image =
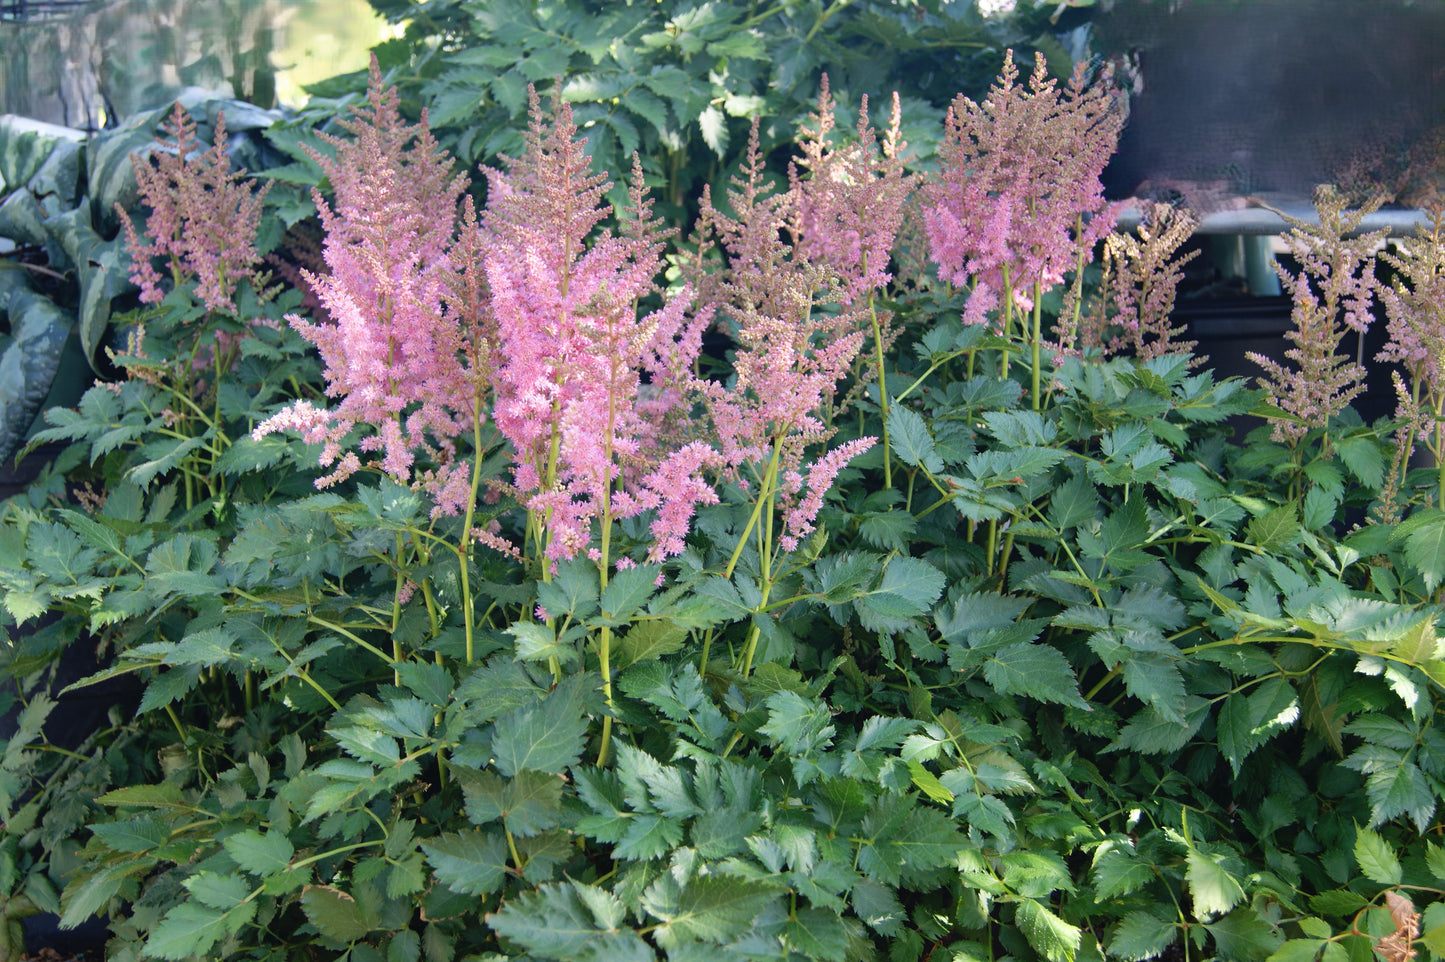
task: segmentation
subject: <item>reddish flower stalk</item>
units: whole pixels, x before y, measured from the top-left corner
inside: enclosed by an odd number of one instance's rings
[[[1060,351],[1075,353],[1081,349],[1096,348],[1106,355],[1128,352],[1141,359],[1150,359],[1170,353],[1192,353],[1197,343],[1180,339],[1185,329],[1170,323],[1183,265],[1197,255],[1197,250],[1180,259],[1174,256],[1179,247],[1189,239],[1198,223],[1192,213],[1156,203],[1141,222],[1136,235],[1114,231],[1104,241],[1103,274],[1097,299],[1088,314],[1074,321],[1078,307],[1077,295],[1071,292],[1060,326]],[[1191,365],[1202,363],[1206,357],[1193,357]]]
[[[1256,353],[1247,355],[1266,371],[1261,383],[1273,403],[1293,419],[1271,418],[1273,439],[1296,443],[1312,428],[1321,428],[1363,390],[1365,372],[1362,366],[1339,352],[1346,335],[1365,333],[1378,287],[1374,275],[1374,251],[1384,232],[1354,236],[1364,218],[1380,205],[1378,201],[1349,213],[1344,197],[1330,187],[1317,189],[1314,203],[1320,219],[1318,227],[1286,217],[1292,228],[1286,242],[1302,267],[1297,276],[1277,267],[1282,284],[1292,297],[1294,329],[1284,335],[1294,346],[1284,351],[1293,368]]]
[[[1378,292],[1386,311],[1390,340],[1377,359],[1397,363],[1405,370],[1406,378],[1395,377],[1399,405],[1395,414],[1402,426],[1397,438],[1400,448],[1400,472],[1408,464],[1414,443],[1424,443],[1440,468],[1436,503],[1445,504],[1445,208],[1434,209],[1430,226],[1421,225],[1416,237],[1400,245],[1399,252],[1381,255],[1398,272],[1393,286]]]
[[[234,296],[236,285],[243,279],[258,281],[260,258],[254,246],[267,185],[256,191],[244,178],[245,170],[231,171],[223,116],[217,116],[214,146],[202,153],[191,115],[177,102],[163,131],[169,136],[150,157],[132,156],[140,198],[152,210],[144,227],[149,239],[143,238],[127,212],[117,205],[132,262],[131,280],[141,288],[142,303],[158,303],[163,299],[162,278],[154,263],[157,258],[166,262],[172,283],[179,284],[188,276],[197,280],[196,295],[209,311],[235,314]]]

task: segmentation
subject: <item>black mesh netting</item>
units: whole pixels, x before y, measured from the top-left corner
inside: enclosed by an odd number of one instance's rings
[[[1268,193],[1308,196],[1315,183],[1334,182],[1351,189],[1379,183],[1407,207],[1428,204],[1440,188],[1440,129],[1445,120],[1445,0],[1122,0],[1095,21],[1095,48],[1122,66],[1121,79],[1129,91],[1130,114],[1118,155],[1105,178],[1113,197],[1180,195],[1204,211],[1230,205],[1246,195]]]

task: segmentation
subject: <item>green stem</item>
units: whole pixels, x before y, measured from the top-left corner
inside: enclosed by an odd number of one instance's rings
[[[724,576],[730,579],[748,538],[756,525],[762,512],[765,501],[769,500],[772,487],[775,481],[781,450],[781,438],[775,438],[771,458],[763,478],[761,479],[753,510],[743,532],[742,532],[725,569]]]
[[[374,654],[388,664],[394,666],[398,659],[388,654],[379,648],[367,642],[343,626],[326,620],[314,615],[308,615],[309,622],[336,632],[366,650]]]
[[[882,420],[882,434],[884,474],[884,486],[892,489],[890,436],[888,424],[890,409],[884,365],[884,347],[881,328],[875,305],[875,291],[870,289],[868,297],[868,306],[874,343],[875,362]],[[862,257],[862,269],[865,277],[867,273],[867,254],[865,250]]]
[[[1032,401],[1032,409],[1036,412],[1040,410],[1041,404],[1040,376],[1041,360],[1041,302],[1042,298],[1041,283],[1036,280],[1033,289],[1032,338],[1031,350],[1032,354],[1032,372],[1031,379]]]
[[[474,393],[473,402],[473,440],[474,450],[468,500],[465,508],[462,535],[456,548],[458,555],[463,609],[465,648],[465,663],[470,666],[474,660],[474,602],[469,583],[469,566],[475,506],[480,482],[482,463],[481,426],[481,398]],[[427,599],[430,610],[431,599],[428,593]]]

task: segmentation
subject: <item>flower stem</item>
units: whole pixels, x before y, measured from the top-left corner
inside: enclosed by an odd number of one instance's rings
[[[890,410],[884,365],[884,348],[881,329],[875,306],[875,292],[870,288],[868,299],[868,304],[875,350],[876,372],[882,418],[882,432],[884,479],[885,487],[892,488],[891,467],[891,449],[888,423]],[[863,266],[866,274],[866,251],[863,257]]]

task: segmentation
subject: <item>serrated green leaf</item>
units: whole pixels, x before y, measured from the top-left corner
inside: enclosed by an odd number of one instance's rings
[[[597,918],[572,885],[548,884],[508,899],[500,910],[486,917],[487,924],[501,936],[520,945],[533,955],[543,959],[565,960],[592,957],[600,960],[608,956],[588,956],[589,947],[606,931],[598,925]],[[620,955],[624,959],[630,959],[629,955]]]
[[[587,720],[584,710],[583,685],[596,680],[589,675],[571,675],[539,701],[510,711],[496,720],[492,748],[497,769],[505,776],[510,777],[523,770],[563,773],[580,759],[587,728]]]
[[[224,911],[191,902],[186,902],[171,909],[162,921],[151,933],[145,944],[146,955],[167,960],[182,960],[197,956],[205,956],[215,944],[227,934]]]
[[[1386,459],[1378,441],[1368,436],[1355,436],[1335,439],[1335,450],[1347,469],[1367,488],[1378,490],[1383,481],[1386,464]]]
[[[944,463],[937,453],[934,441],[921,415],[909,408],[901,405],[895,405],[890,408],[888,419],[889,440],[893,451],[906,465],[921,467],[933,474],[943,472]]]
[[[1355,891],[1343,888],[1326,891],[1311,897],[1309,901],[1312,910],[1322,915],[1344,918],[1352,916],[1369,903]]]
[[[1410,530],[1405,537],[1405,556],[1419,570],[1428,590],[1433,591],[1445,580],[1445,514]]]
[[[1445,848],[1431,842],[1427,842],[1426,861],[1430,871],[1437,880],[1445,881]]]
[[[1403,876],[1403,871],[1400,861],[1383,837],[1373,830],[1357,826],[1357,835],[1353,850],[1357,862],[1364,875],[1371,880],[1384,885],[1399,885]]]
[[[1293,503],[1277,506],[1262,516],[1251,519],[1246,528],[1246,534],[1252,543],[1265,550],[1271,550],[1287,546],[1295,540],[1301,527]]]
[[[1096,896],[1103,901],[1131,894],[1152,883],[1157,877],[1154,867],[1147,862],[1138,858],[1128,848],[1116,843],[1105,843],[1109,846],[1096,855],[1093,867],[1092,878]]]
[[[484,825],[500,819],[514,836],[529,837],[559,825],[561,818],[563,782],[560,776],[536,771],[523,771],[506,780],[490,772],[474,773],[464,769],[457,772],[464,794],[467,815],[474,825]]]
[[[709,105],[698,115],[697,120],[704,141],[720,159],[726,157],[729,141],[729,134],[726,117],[716,106]]]
[[[106,846],[117,852],[140,853],[153,850],[169,840],[170,832],[167,823],[157,817],[143,816],[127,820],[90,825],[90,829]]]
[[[95,799],[101,805],[121,807],[157,808],[179,807],[182,803],[181,787],[172,783],[166,782],[158,784],[126,786],[104,794]]]
[[[275,874],[287,868],[294,854],[294,847],[285,835],[273,831],[263,835],[252,828],[226,838],[223,843],[225,849],[240,868],[255,875],[263,877]]]
[[[681,650],[689,634],[688,630],[667,619],[654,619],[634,623],[621,638],[614,638],[612,651],[614,670],[620,670],[642,661],[654,660]]]
[[[1284,945],[1280,946],[1263,962],[1315,962],[1319,957],[1319,950],[1325,947],[1325,939],[1291,939]]]
[[[1240,883],[1223,865],[1224,857],[1197,849],[1191,845],[1187,854],[1186,875],[1193,904],[1194,917],[1201,920],[1226,913],[1243,899],[1244,893]]]
[[[233,875],[222,876],[213,872],[203,871],[186,879],[183,884],[193,897],[203,905],[223,911],[228,911],[245,901],[249,893],[248,887],[241,877]]]
[[[461,895],[476,896],[489,894],[499,888],[506,876],[509,856],[505,840],[500,832],[466,829],[456,832],[445,833],[420,844],[438,879],[451,890]]]
[[[1108,944],[1108,954],[1125,962],[1135,962],[1158,957],[1178,939],[1178,930],[1173,922],[1161,919],[1144,911],[1134,911],[1125,915],[1116,928]]]
[[[573,644],[559,641],[553,628],[549,625],[532,621],[514,623],[505,630],[514,637],[517,656],[520,661],[544,662],[555,658],[560,664],[569,664],[580,659],[580,654]]]
[[[1031,946],[1053,962],[1072,962],[1080,946],[1082,933],[1079,928],[1066,922],[1041,903],[1033,899],[1023,899],[1018,903],[1016,921]]]
[[[360,939],[379,925],[381,920],[366,909],[353,895],[333,886],[311,885],[304,889],[301,900],[303,910],[307,918],[325,938],[344,943],[349,943]]]
[[[901,632],[914,624],[913,619],[926,615],[943,591],[944,575],[927,562],[920,559],[904,556],[891,558],[876,588],[856,595],[853,600],[860,622],[866,629],[883,633]]]
[[[683,888],[669,875],[664,875],[646,889],[641,900],[642,908],[660,923],[654,931],[658,944],[670,950],[692,941],[730,941],[749,931],[755,918],[778,897],[773,887],[761,881],[721,875],[712,875],[694,878]]]
[[[1012,645],[995,652],[984,662],[983,673],[986,680],[1000,693],[1025,695],[1043,701],[1069,705],[1091,711],[1089,704],[1080,694],[1073,668],[1059,651],[1043,644],[1025,643]]]
[[[64,912],[60,920],[61,928],[70,929],[82,924],[93,915],[101,913],[114,897],[118,895],[123,884],[130,877],[142,875],[149,871],[153,862],[149,860],[134,860],[106,867],[85,876],[77,885],[74,881],[64,889]]]
[[[657,590],[656,583],[661,567],[654,564],[638,565],[618,571],[612,576],[606,588],[602,591],[600,601],[601,613],[599,619],[602,623],[615,626],[625,624],[638,609],[642,607]]]
[[[1205,924],[1205,929],[1214,939],[1217,956],[1226,962],[1250,962],[1267,957],[1279,948],[1283,940],[1275,925],[1263,918],[1260,913],[1247,906],[1242,906],[1223,917]]]

